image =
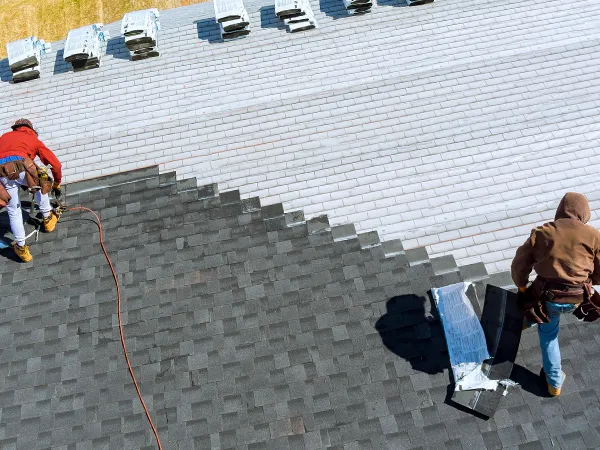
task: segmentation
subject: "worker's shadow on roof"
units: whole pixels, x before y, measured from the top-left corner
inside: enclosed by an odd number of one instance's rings
[[[511,379],[519,384],[523,390],[528,392],[538,397],[550,397],[545,381],[541,378],[539,374],[531,371],[525,367],[515,363],[512,368]]]
[[[12,74],[9,67],[8,58],[3,58],[5,59],[0,60],[0,81],[7,82],[11,82],[12,80]]]
[[[212,18],[204,19],[193,22],[197,27],[197,35],[200,40],[204,40],[210,43],[218,43],[223,42],[220,35],[220,30],[219,26],[216,22],[214,17]]]
[[[430,374],[440,373],[450,368],[448,351],[441,322],[431,299],[412,294],[393,297],[386,303],[386,312],[376,323],[375,328],[379,333],[383,343],[390,351],[409,362],[414,370]]]
[[[4,240],[0,240],[0,257],[2,257],[12,261],[20,263],[21,262],[20,258],[16,255],[11,245],[6,245],[6,243]]]
[[[10,226],[7,214],[5,210],[1,210],[0,217],[0,257],[2,257],[12,261],[19,262],[21,261],[17,256],[12,249],[11,243],[12,239],[7,235],[10,231]]]

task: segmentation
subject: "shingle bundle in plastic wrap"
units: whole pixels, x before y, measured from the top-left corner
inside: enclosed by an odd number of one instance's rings
[[[153,57],[156,57],[160,55],[158,40],[158,32],[161,28],[158,9],[153,8],[151,9],[143,10],[126,13],[122,19],[121,28],[121,32],[124,36],[126,45],[130,52],[132,61]]]
[[[103,43],[109,38],[108,32],[103,30],[103,24],[99,23],[71,30],[68,34],[64,51],[64,60],[72,64],[74,71],[80,71],[100,67],[101,55],[104,47]]]
[[[7,51],[10,69],[13,75],[13,82],[20,82],[29,80],[39,78],[41,70],[41,55],[50,51],[51,45],[46,43],[42,40],[37,39],[36,35],[21,40],[8,43],[6,47]]]
[[[221,36],[224,41],[240,38],[246,36],[250,33],[248,15],[242,0],[214,0],[215,20],[219,24]]]
[[[484,333],[480,323],[466,294],[469,283],[465,282],[432,289],[432,295],[439,313],[444,330],[455,383],[455,390],[469,390],[474,389],[495,390],[498,385],[498,381],[489,379],[482,371],[482,363],[490,357]]]
[[[309,0],[275,0],[275,12],[278,17],[283,20],[290,32],[297,32],[312,29],[317,27],[317,22],[314,16]]]
[[[349,15],[359,15],[369,13],[371,12],[371,8],[376,5],[375,0],[343,0],[345,8]]]

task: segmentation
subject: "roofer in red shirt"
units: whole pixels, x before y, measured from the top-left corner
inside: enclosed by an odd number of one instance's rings
[[[11,127],[13,131],[3,134],[0,138],[0,208],[6,206],[9,216],[11,229],[14,236],[13,248],[18,257],[24,262],[28,262],[33,259],[25,242],[25,232],[19,197],[19,189],[21,185],[36,189],[36,201],[44,218],[43,223],[43,228],[46,233],[54,230],[58,221],[59,217],[52,209],[48,195],[49,190],[53,190],[57,197],[61,195],[60,186],[62,177],[61,164],[52,151],[47,148],[38,138],[38,134],[29,120],[25,119],[18,119]],[[54,177],[54,181],[40,177],[37,166],[33,161],[38,156],[43,164],[52,166],[51,170]]]

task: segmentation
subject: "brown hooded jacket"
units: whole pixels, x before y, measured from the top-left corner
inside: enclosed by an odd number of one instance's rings
[[[586,224],[592,215],[586,197],[581,194],[569,192],[565,195],[558,206],[554,221],[545,224],[533,230],[529,238],[517,251],[511,267],[512,278],[518,287],[525,287],[532,269],[541,277],[546,279],[576,285],[591,279],[592,284],[600,284],[600,232],[594,228]]]

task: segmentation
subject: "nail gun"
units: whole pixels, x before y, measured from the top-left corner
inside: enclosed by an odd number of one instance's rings
[[[52,189],[51,191],[54,197],[51,201],[51,205],[56,213],[60,216],[67,208],[66,201],[66,189],[64,193],[62,191],[64,187],[60,189]],[[51,182],[53,181],[50,175],[51,165],[46,166],[38,168],[38,176],[40,180],[40,185],[44,182]],[[37,190],[41,189],[41,187],[36,186]]]

